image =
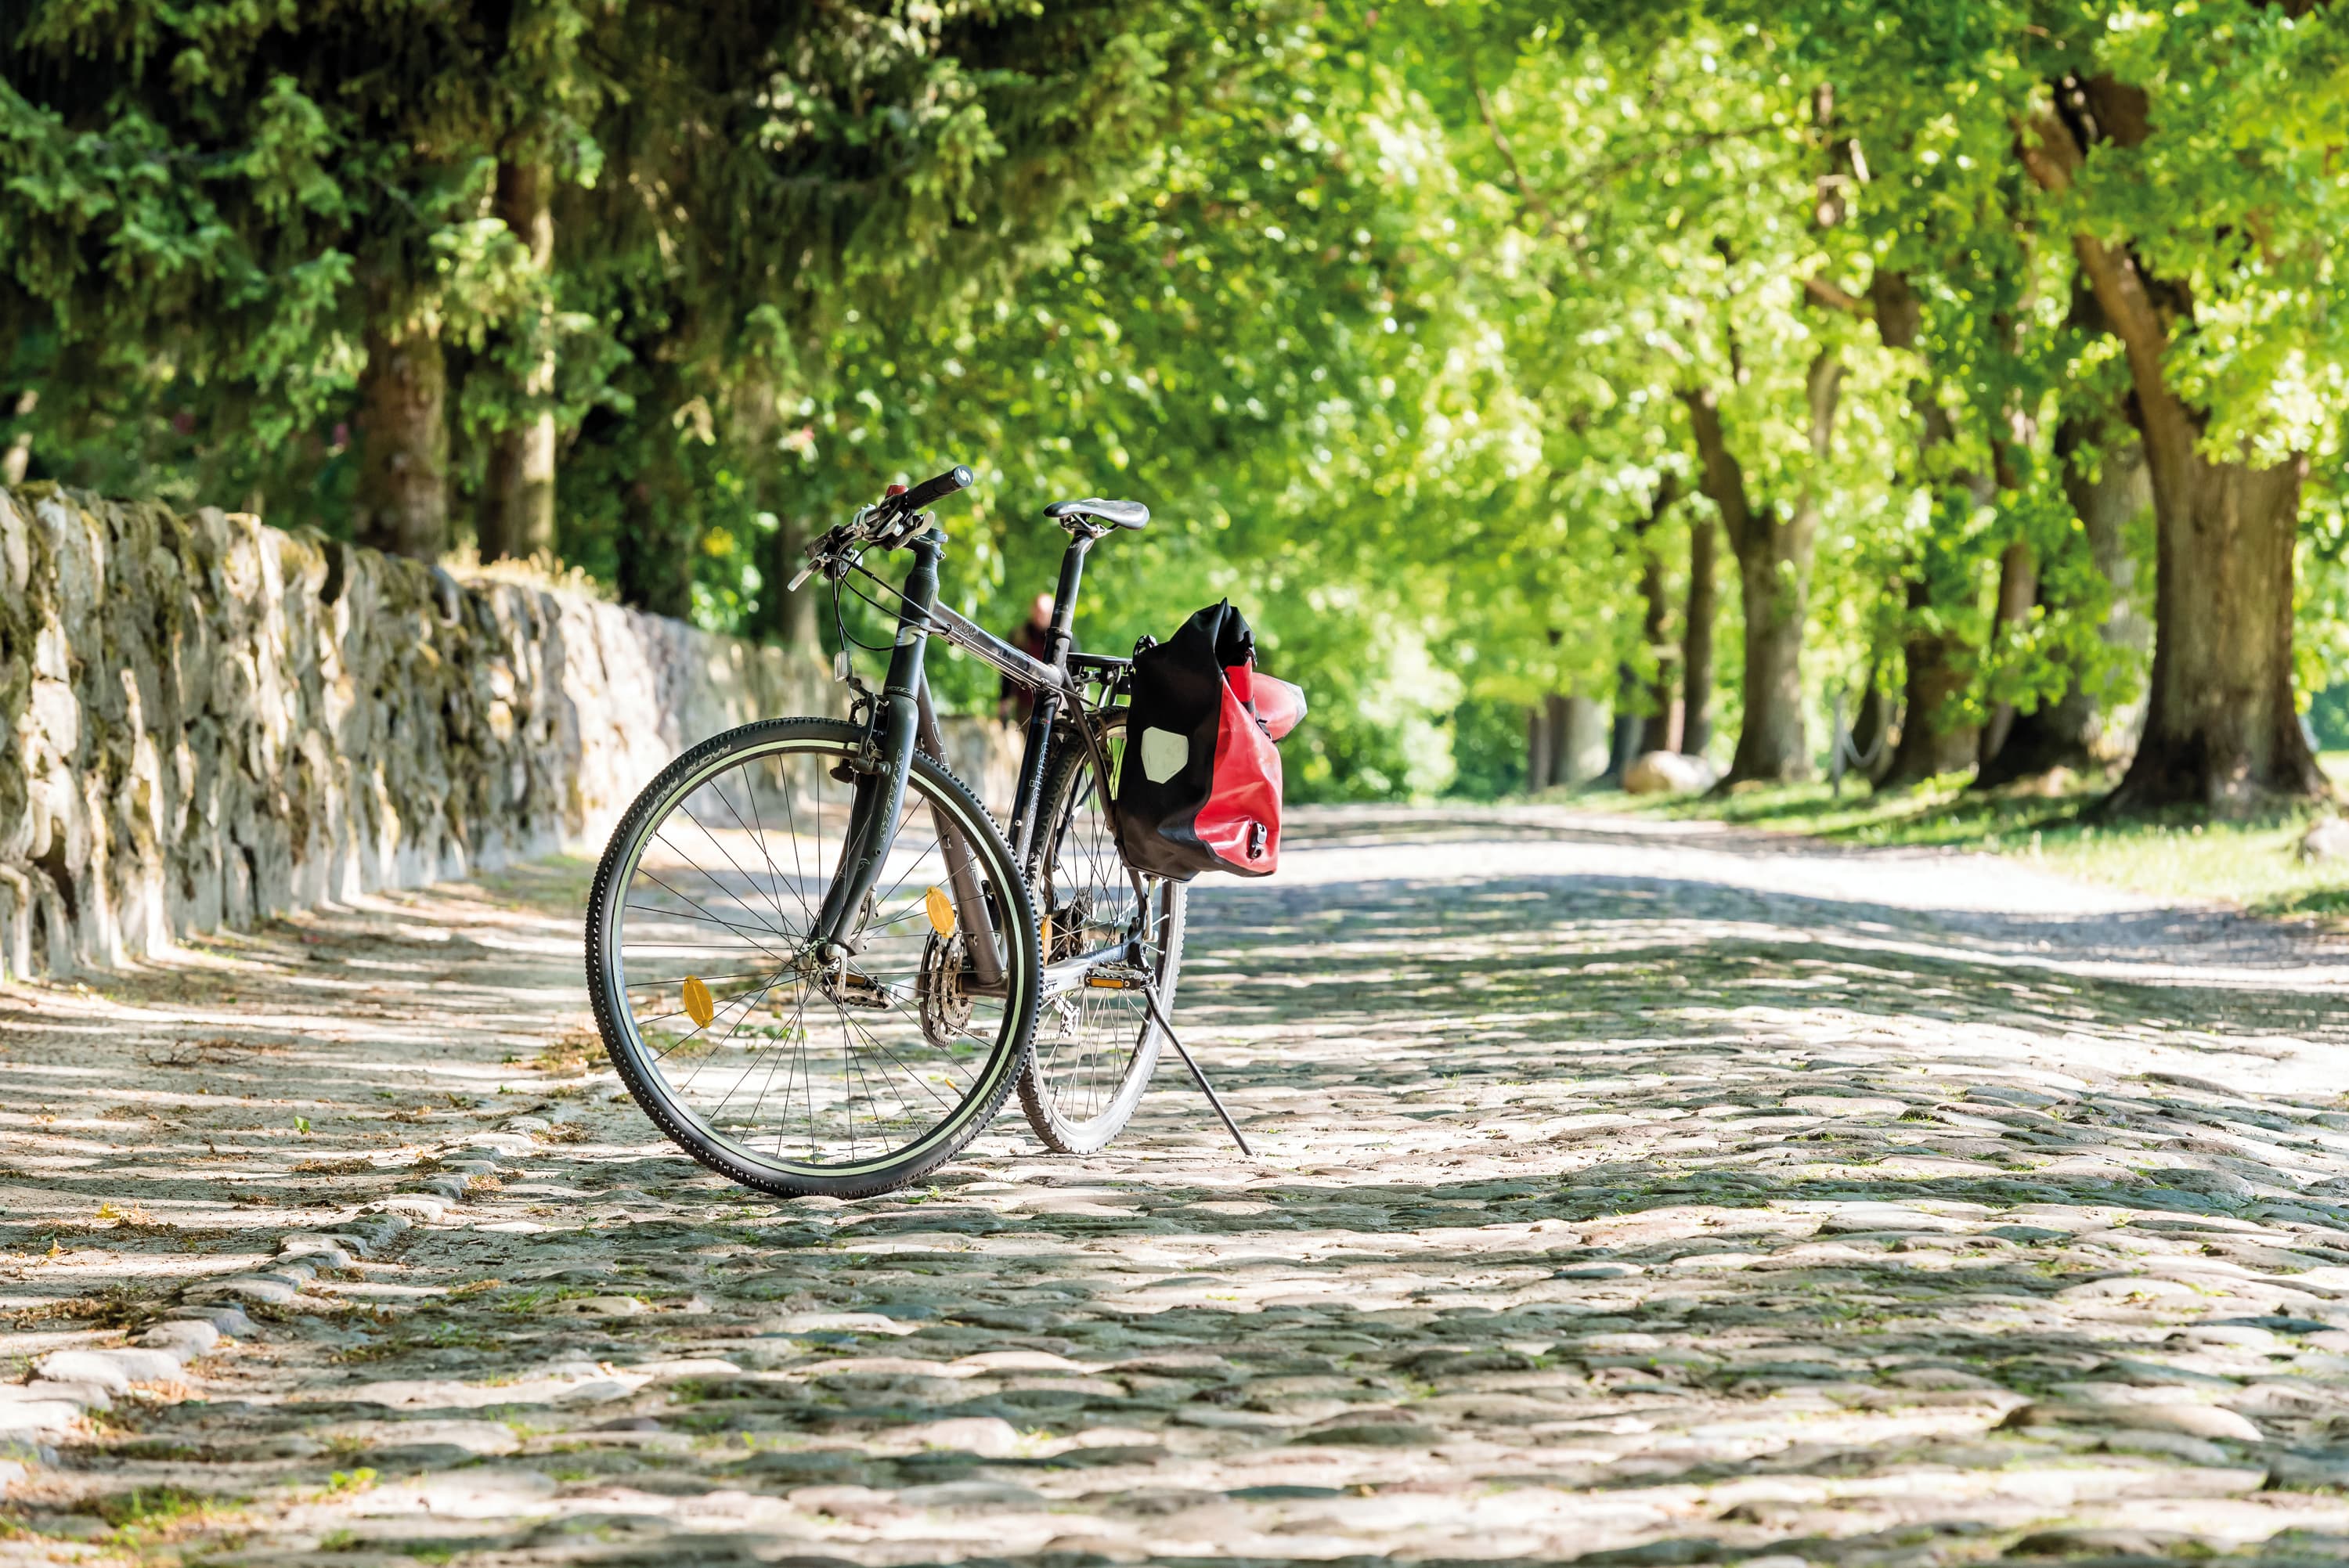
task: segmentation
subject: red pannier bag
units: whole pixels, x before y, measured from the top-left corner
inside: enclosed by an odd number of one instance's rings
[[[1143,872],[1184,882],[1206,870],[1264,877],[1278,868],[1283,771],[1274,744],[1305,716],[1306,701],[1299,687],[1256,672],[1253,633],[1227,600],[1195,613],[1168,642],[1139,649],[1133,660],[1126,728],[1127,743],[1117,784],[1120,849],[1128,863]]]

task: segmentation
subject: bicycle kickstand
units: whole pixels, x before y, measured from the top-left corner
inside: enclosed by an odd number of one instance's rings
[[[1253,1150],[1231,1115],[1197,1063],[1182,1043],[1161,1008],[1154,982],[1145,981],[1142,986],[1150,1015],[1164,1032],[1186,1068],[1246,1158],[1254,1159]]]

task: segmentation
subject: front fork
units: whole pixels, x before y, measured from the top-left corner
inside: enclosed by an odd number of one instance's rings
[[[934,528],[910,542],[915,562],[903,589],[903,603],[891,661],[876,715],[878,751],[858,779],[840,868],[828,891],[814,930],[818,954],[829,964],[854,953],[861,913],[885,864],[902,817],[905,788],[917,745],[943,764],[946,758],[924,670],[929,613],[936,601],[938,561],[947,540]],[[971,846],[940,805],[930,808],[977,989],[992,992],[1004,985],[1004,965]],[[1015,897],[1017,890],[999,889],[999,897]]]
[[[895,836],[918,733],[928,616],[936,598],[938,562],[947,540],[941,531],[931,527],[906,545],[915,560],[902,591],[902,604],[888,672],[874,717],[879,752],[861,769],[839,869],[828,889],[812,932],[819,958],[833,964],[853,954],[864,908],[876,884]]]

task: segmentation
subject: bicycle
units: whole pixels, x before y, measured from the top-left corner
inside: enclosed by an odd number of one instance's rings
[[[960,1151],[997,1115],[1015,1087],[1035,1133],[1057,1152],[1097,1152],[1124,1126],[1157,1065],[1182,960],[1185,883],[1132,871],[1115,847],[1114,795],[1131,660],[1078,652],[1071,631],[1088,552],[1102,537],[1148,523],[1140,502],[1088,499],[1045,509],[1068,533],[1043,660],[1011,646],[936,601],[946,537],[926,509],[973,482],[963,466],[907,490],[900,487],[816,540],[793,589],[813,573],[831,582],[843,643],[834,672],[854,693],[850,717],[762,719],[703,741],[675,760],[637,797],[616,830],[595,874],[586,924],[587,977],[600,1034],[626,1088],[660,1130],[705,1167],[775,1195],[865,1196],[916,1181]],[[942,635],[1032,696],[1012,810],[1004,829],[947,765],[924,665],[929,638]],[[887,675],[877,694],[855,676],[838,597],[852,574],[895,595],[898,605]],[[913,556],[902,587],[893,587],[861,563],[874,549]]]

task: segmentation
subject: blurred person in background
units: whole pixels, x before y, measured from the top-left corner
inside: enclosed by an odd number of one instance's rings
[[[1047,661],[1050,632],[1055,603],[1052,593],[1039,593],[1031,603],[1025,621],[1008,636],[1012,646],[1040,661]],[[1017,726],[1025,725],[1033,710],[1033,694],[1016,687],[1007,675],[999,692],[999,717],[1004,722]]]

